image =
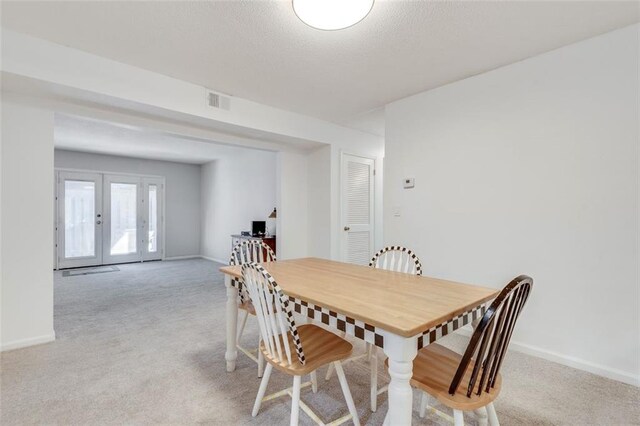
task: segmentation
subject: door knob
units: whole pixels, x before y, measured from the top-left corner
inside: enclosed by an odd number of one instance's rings
[[[97,220],[99,221],[96,221],[96,224],[100,225],[102,223],[101,220]]]
[[[344,231],[349,231],[350,229],[350,227],[349,226],[345,226],[344,229]]]

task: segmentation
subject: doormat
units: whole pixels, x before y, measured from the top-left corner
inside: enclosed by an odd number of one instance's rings
[[[117,266],[101,266],[99,267],[95,267],[78,269],[66,270],[62,271],[62,277],[76,276],[105,273],[120,271]]]

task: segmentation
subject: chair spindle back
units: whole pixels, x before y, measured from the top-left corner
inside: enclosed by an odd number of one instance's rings
[[[276,261],[276,255],[270,247],[261,240],[245,240],[236,244],[232,251],[229,262],[229,265],[242,265],[246,263],[256,262],[257,263]],[[237,288],[241,303],[245,302],[247,298],[246,290],[244,289],[241,281],[234,278],[234,286]]]
[[[422,275],[422,266],[420,261],[416,255],[408,248],[400,246],[388,246],[377,252],[371,260],[369,264],[370,267],[379,268],[391,271],[407,273],[415,275]]]
[[[289,297],[283,293],[277,283],[263,266],[253,262],[242,264],[242,272],[244,284],[255,309],[263,342],[269,357],[290,366],[293,362],[288,340],[290,337],[294,344],[298,361],[304,366],[305,358],[304,353],[295,322],[294,317],[289,305]]]
[[[494,386],[510,341],[515,324],[529,296],[533,283],[533,279],[525,275],[520,275],[511,281],[499,294],[485,313],[474,332],[449,388],[449,393],[453,395],[460,385],[470,363],[475,359],[471,375],[467,384],[467,398],[475,391],[478,396],[485,392],[489,392]]]
[[[253,262],[260,263],[274,261],[276,260],[276,256],[272,249],[265,243],[261,240],[246,240],[240,242],[233,248],[229,264],[232,265],[240,265]]]

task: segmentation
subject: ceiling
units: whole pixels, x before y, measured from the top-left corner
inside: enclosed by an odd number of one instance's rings
[[[54,144],[57,149],[63,149],[104,154],[196,164],[202,164],[215,160],[236,155],[249,149],[213,143],[209,141],[194,138],[190,138],[158,131],[64,114],[56,114],[55,118],[54,139]]]
[[[526,1],[407,1],[377,0],[369,16],[359,24],[341,31],[318,31],[300,22],[292,11],[291,1],[272,1],[88,2],[2,2],[2,25],[7,28],[194,83],[232,95],[339,123],[358,122],[358,117],[395,100],[480,73],[639,21],[638,2]]]

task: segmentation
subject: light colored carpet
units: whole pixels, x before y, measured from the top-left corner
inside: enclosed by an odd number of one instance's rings
[[[55,273],[55,342],[2,354],[1,405],[1,424],[6,425],[41,424],[236,424],[288,424],[291,400],[283,398],[265,403],[257,418],[251,418],[250,412],[259,384],[254,363],[240,353],[236,372],[225,372],[224,288],[217,264],[204,260],[190,260],[121,265],[119,272],[70,277]],[[495,405],[502,425],[617,424],[640,424],[640,389],[563,366],[514,352],[510,353],[503,368],[504,387]],[[378,413],[372,414],[368,407],[368,372],[366,364],[349,363],[345,370],[363,424],[381,424],[387,407],[384,396],[380,397]],[[317,395],[303,389],[303,398],[328,422],[348,412],[336,378],[324,383],[324,369],[319,373],[320,389]],[[268,393],[291,386],[290,377],[274,371]],[[255,320],[250,320],[245,337],[247,347],[258,338]],[[434,414],[422,420],[415,413],[414,424],[447,424]],[[467,339],[455,335],[447,338],[446,344],[461,351]],[[300,413],[300,424],[313,424],[305,414]],[[472,414],[465,417],[468,424],[476,424]],[[386,383],[386,374],[381,370],[381,382]],[[418,407],[417,391],[413,406]],[[357,351],[364,345],[356,343]]]

